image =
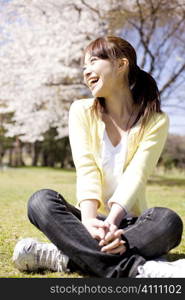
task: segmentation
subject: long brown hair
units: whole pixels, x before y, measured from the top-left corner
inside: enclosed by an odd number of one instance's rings
[[[162,113],[161,108],[159,91],[156,82],[152,76],[148,73],[138,67],[137,62],[137,58],[135,50],[129,42],[119,37],[113,36],[107,36],[98,38],[90,43],[86,48],[84,54],[88,53],[92,56],[98,57],[102,59],[109,59],[114,60],[120,58],[127,58],[129,63],[129,70],[128,77],[129,85],[133,99],[134,103],[139,107],[139,111],[135,120],[131,127],[133,127],[141,118],[142,120],[141,127],[143,128],[145,124],[148,120],[153,114],[155,112]],[[106,110],[106,106],[105,99],[97,96],[94,103],[93,108],[97,113],[98,107],[102,109]]]

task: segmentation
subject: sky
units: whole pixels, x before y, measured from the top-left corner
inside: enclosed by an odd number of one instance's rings
[[[174,107],[168,107],[164,106],[163,110],[168,114],[170,121],[170,125],[169,132],[173,134],[177,134],[180,135],[185,136],[185,106],[184,104],[184,108],[178,109],[177,100],[178,99],[175,99],[170,102],[174,104]],[[184,101],[185,103],[185,100]]]

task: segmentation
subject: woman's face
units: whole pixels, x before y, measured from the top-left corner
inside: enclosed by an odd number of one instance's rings
[[[94,56],[92,56],[88,53],[86,53],[84,63],[84,72],[83,70],[84,81],[91,91],[93,96],[96,97],[104,97],[110,96],[111,92],[112,94],[117,87],[118,81],[120,77],[118,70],[116,61],[111,61],[108,59],[102,59],[98,57]]]

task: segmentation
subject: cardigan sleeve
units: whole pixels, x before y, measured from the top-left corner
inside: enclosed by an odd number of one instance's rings
[[[76,181],[77,205],[79,206],[80,202],[87,199],[94,199],[98,200],[100,207],[102,196],[101,181],[101,177],[100,172],[95,161],[94,156],[92,150],[92,146],[90,130],[89,118],[87,118],[87,110],[83,106],[81,100],[76,100],[78,101],[73,102],[70,108],[69,113],[69,137],[72,153],[73,159],[76,169],[77,180]]]
[[[122,175],[118,185],[114,193],[108,202],[109,207],[115,202],[119,204],[127,211],[131,211],[141,192],[146,184],[146,182],[153,171],[158,161],[164,146],[167,137],[169,124],[169,120],[167,115],[163,113],[158,114],[156,118],[152,118],[146,126],[143,136],[140,142],[137,150],[132,159],[126,168]]]

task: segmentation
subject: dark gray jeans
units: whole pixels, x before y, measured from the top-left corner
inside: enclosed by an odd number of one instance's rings
[[[79,210],[70,204],[58,193],[49,189],[43,189],[33,194],[29,200],[28,205],[28,216],[32,224],[33,224],[46,235],[49,240],[54,244],[65,254],[70,257],[68,268],[73,271],[80,270],[95,277],[136,277],[138,265],[144,264],[146,260],[155,258],[165,254],[171,249],[177,246],[181,240],[183,225],[179,216],[173,211],[167,208],[161,207],[156,207],[148,209],[139,218],[124,218],[119,227],[124,229],[125,233],[122,237],[126,242],[127,250],[123,255],[115,254],[109,254],[101,252],[97,240],[93,239],[87,230],[81,222],[81,214]]]

